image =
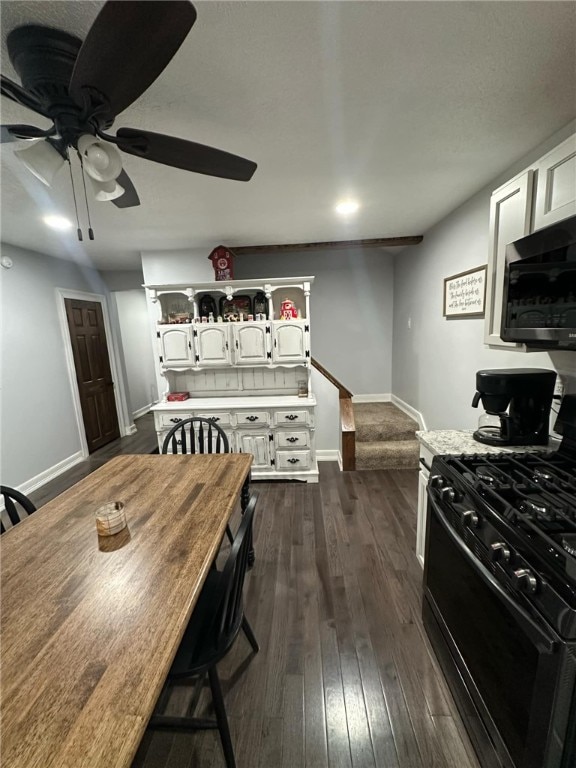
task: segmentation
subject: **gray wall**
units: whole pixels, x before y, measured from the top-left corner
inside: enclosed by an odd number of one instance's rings
[[[140,268],[139,270],[101,270],[100,274],[109,291],[123,291],[139,289],[143,290],[142,286],[144,282],[143,272]]]
[[[311,337],[312,355],[343,384],[355,394],[385,394],[391,392],[392,381],[393,257],[380,249],[299,251],[265,254],[243,255],[235,261],[235,278],[242,279],[311,275],[315,277],[311,293]]]
[[[517,163],[492,183],[426,233],[423,243],[398,254],[395,259],[394,302],[393,393],[421,413],[428,429],[455,428],[473,428],[477,425],[478,411],[470,406],[475,387],[475,371],[484,368],[533,367],[553,368],[567,376],[569,390],[576,387],[576,354],[572,352],[538,352],[528,353],[505,348],[487,348],[483,342],[483,319],[445,319],[442,315],[443,278],[485,264],[488,256],[489,205],[491,192],[540,157],[574,131],[573,123]]]
[[[121,345],[126,373],[126,379],[128,392],[133,415],[145,410],[158,399],[154,366],[154,361],[146,297],[143,287],[138,289],[113,291],[111,295],[116,304],[120,333]]]
[[[66,365],[61,328],[57,312],[56,287],[102,294],[107,292],[97,271],[78,266],[74,263],[3,244],[2,254],[12,257],[13,267],[9,270],[0,268],[1,372],[0,417],[0,478],[4,484],[18,486],[77,453],[81,447],[72,401],[71,387]]]

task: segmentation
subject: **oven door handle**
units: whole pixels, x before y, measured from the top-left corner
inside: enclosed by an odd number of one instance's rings
[[[480,576],[489,588],[504,602],[528,635],[544,650],[549,653],[555,652],[558,647],[558,642],[549,634],[520,606],[513,600],[492,575],[474,555],[454,531],[440,507],[428,491],[429,500],[440,522],[447,533],[469,563]]]

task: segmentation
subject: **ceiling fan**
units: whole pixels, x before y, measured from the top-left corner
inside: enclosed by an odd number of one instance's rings
[[[1,94],[52,121],[53,125],[45,130],[29,125],[4,125],[0,127],[0,142],[7,142],[31,139],[44,139],[17,153],[27,166],[46,183],[68,158],[70,150],[77,151],[83,168],[94,184],[97,199],[110,200],[120,209],[141,204],[135,188],[122,166],[120,151],[148,160],[193,172],[240,181],[249,181],[257,168],[256,163],[224,151],[183,139],[134,128],[119,128],[114,136],[108,133],[117,116],[144,93],[162,72],[178,50],[196,20],[195,7],[186,0],[108,0],[100,11],[84,41],[61,30],[30,24],[14,28],[7,37],[9,58],[21,80],[22,86],[1,75]]]

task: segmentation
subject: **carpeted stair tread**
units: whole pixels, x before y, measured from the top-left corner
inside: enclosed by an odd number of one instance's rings
[[[419,425],[410,417],[391,403],[353,403],[357,443],[414,440],[415,431],[419,429]]]
[[[417,469],[419,464],[419,442],[414,438],[410,440],[376,441],[356,443],[356,470],[371,469]]]

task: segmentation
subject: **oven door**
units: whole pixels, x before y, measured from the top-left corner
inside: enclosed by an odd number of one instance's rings
[[[439,637],[445,648],[436,650],[445,668],[448,657],[456,670],[446,670],[448,679],[460,677],[493,746],[490,764],[507,768],[562,768],[573,765],[572,748],[566,748],[567,721],[572,702],[575,674],[575,659],[552,629],[520,603],[517,597],[507,591],[469,549],[454,529],[430,489],[424,582],[426,615],[426,602],[436,623],[436,641]],[[434,634],[429,631],[432,643],[436,647]]]

